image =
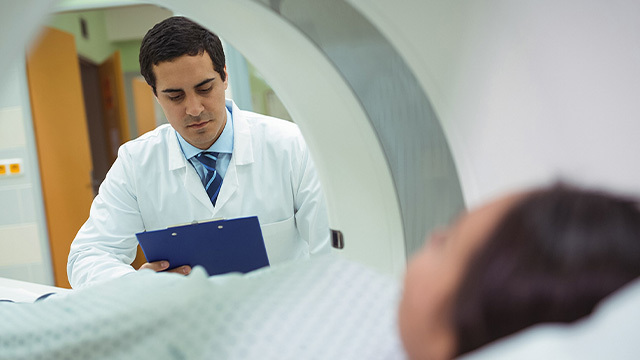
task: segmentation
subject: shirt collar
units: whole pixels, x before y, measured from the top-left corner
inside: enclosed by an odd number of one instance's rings
[[[226,107],[227,116],[227,120],[224,128],[219,137],[209,149],[205,150],[214,152],[231,154],[233,151],[233,123],[232,114],[230,110]],[[190,159],[204,150],[202,150],[190,144],[176,131],[176,134],[182,151],[186,159]]]

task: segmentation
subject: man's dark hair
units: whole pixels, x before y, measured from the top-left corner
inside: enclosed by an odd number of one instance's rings
[[[143,38],[140,50],[139,59],[141,74],[156,94],[156,80],[153,70],[153,66],[165,61],[171,61],[181,56],[186,55],[194,56],[202,54],[206,51],[212,59],[213,68],[220,76],[223,82],[225,78],[225,56],[220,39],[215,34],[187,18],[178,16],[168,18],[155,25]]]
[[[637,201],[559,184],[550,188],[531,193],[509,210],[488,238],[485,244],[473,257],[458,291],[453,310],[453,321],[457,339],[457,356],[476,349],[493,341],[538,323],[560,322],[565,323],[572,322],[590,313],[602,299],[629,282],[640,276],[640,212]]]

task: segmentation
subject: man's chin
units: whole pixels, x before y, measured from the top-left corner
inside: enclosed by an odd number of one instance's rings
[[[194,146],[202,150],[208,149],[215,141],[214,136],[206,131],[202,129],[201,131],[197,131],[193,133],[191,137],[185,139],[189,143]]]

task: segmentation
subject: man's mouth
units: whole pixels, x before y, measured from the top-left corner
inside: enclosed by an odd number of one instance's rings
[[[205,121],[202,121],[197,123],[193,123],[186,126],[193,129],[199,129],[205,126],[209,123],[209,120]]]

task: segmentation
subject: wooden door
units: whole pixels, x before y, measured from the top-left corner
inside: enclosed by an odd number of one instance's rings
[[[89,60],[79,57],[80,68],[82,81],[83,95],[85,106],[85,111],[87,122],[92,159],[92,183],[94,195],[98,193],[99,188],[113,162],[111,155],[108,151],[103,115],[102,96],[100,82],[100,78],[98,72],[99,66]]]
[[[48,232],[55,282],[56,286],[69,287],[66,268],[70,245],[80,227],[87,218],[93,196],[91,182],[91,158],[85,114],[79,64],[73,35],[51,28],[45,28],[38,42],[27,55],[27,70],[30,96]]]
[[[142,77],[132,79],[132,85],[136,120],[138,136],[143,134],[156,128],[156,120],[154,103],[155,97],[151,88]]]
[[[131,139],[130,135],[126,105],[126,101],[123,76],[121,64],[120,52],[116,51],[115,53],[100,65],[98,70],[102,95],[103,118],[105,129],[107,149],[111,163],[116,160],[118,147],[125,142]]]

